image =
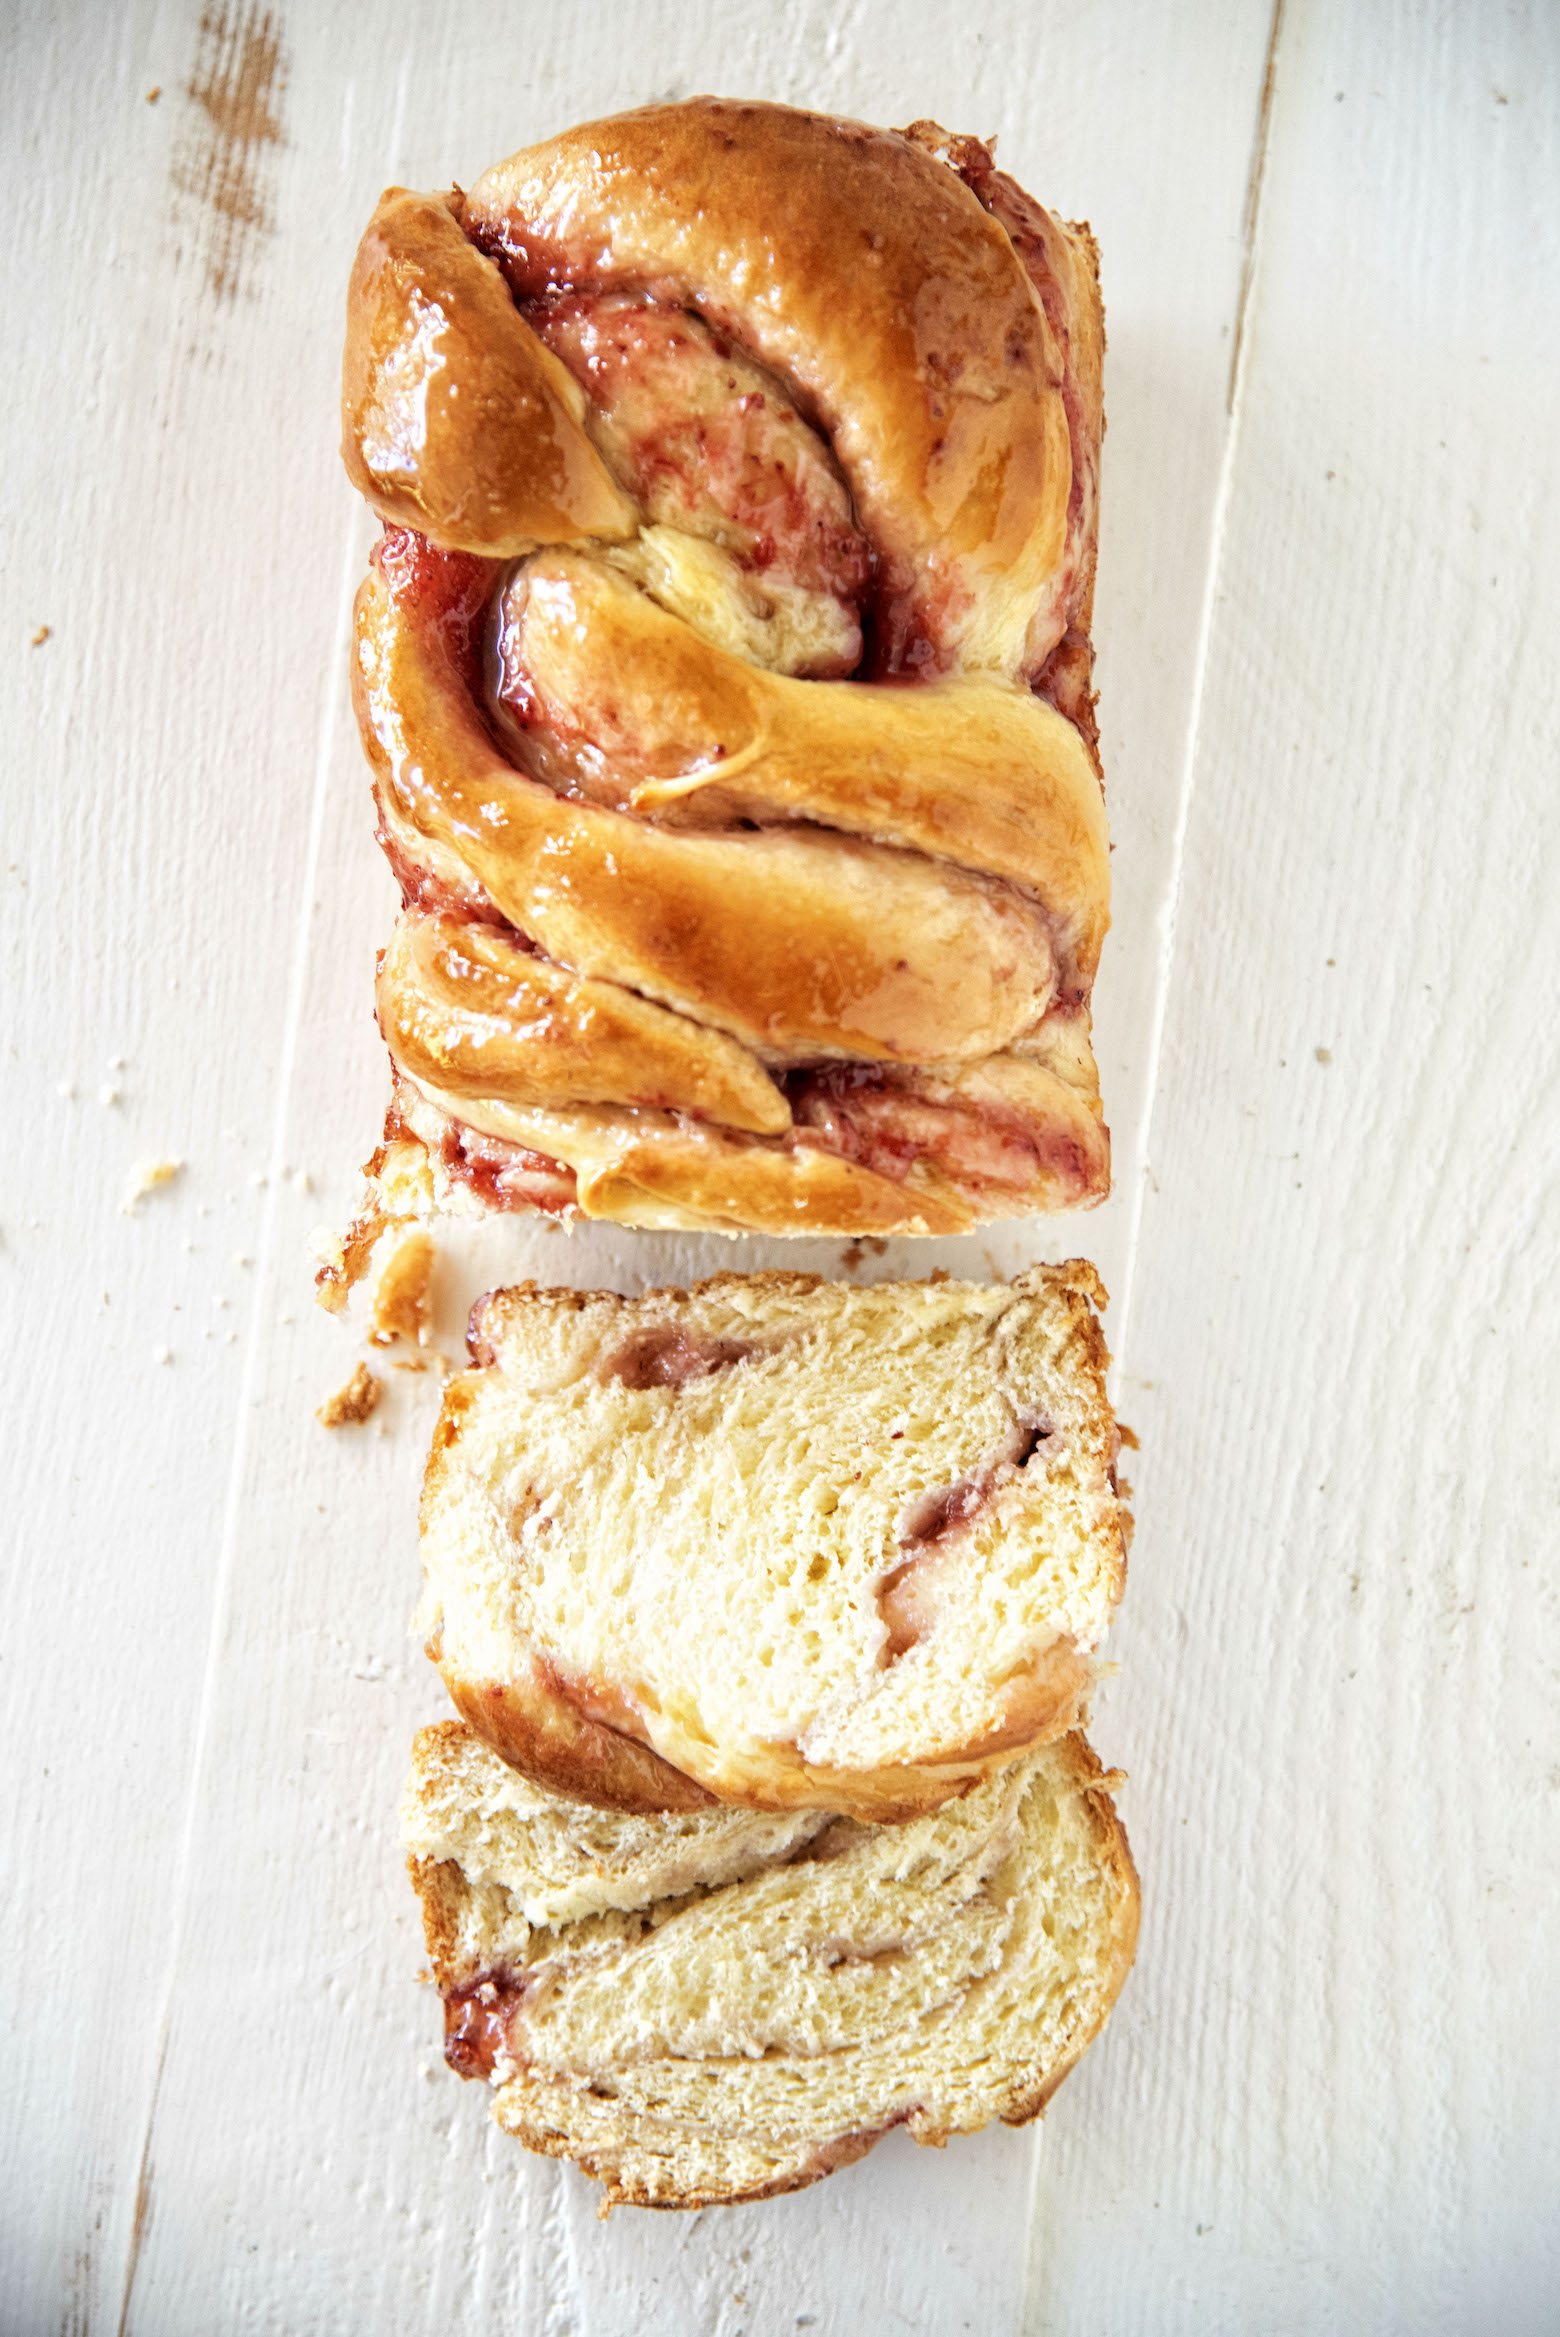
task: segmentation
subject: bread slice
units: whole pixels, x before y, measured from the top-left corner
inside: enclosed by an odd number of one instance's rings
[[[1138,1924],[1138,1882],[1105,1774],[1079,1734],[1010,1764],[955,1804],[895,1828],[814,1812],[762,1815],[732,1808],[659,1818],[609,1816],[534,1789],[454,1722],[420,1732],[402,1822],[434,1976],[445,2002],[446,2058],[460,2074],[489,2081],[495,2121],[534,2150],[574,2160],[605,2184],[607,2202],[683,2208],[761,2198],[803,2186],[863,2155],[886,2130],[903,2123],[919,2143],[1036,2116],[1103,2025],[1132,1961]]]
[[[815,1807],[888,1821],[941,1805],[1002,1761],[1073,1726],[1093,1680],[1092,1656],[1123,1586],[1126,1533],[1092,1267],[1035,1267],[1007,1286],[935,1281],[854,1288],[799,1274],[722,1275],[691,1290],[656,1290],[639,1300],[522,1286],[479,1302],[469,1336],[477,1366],[448,1388],[423,1489],[424,1635],[460,1713],[486,1742],[541,1785],[620,1812],[701,1809],[715,1798],[770,1809]]]

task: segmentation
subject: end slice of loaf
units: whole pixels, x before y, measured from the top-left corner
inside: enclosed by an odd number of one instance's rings
[[[1103,2025],[1132,1961],[1138,1925],[1138,1882],[1106,1777],[1078,1734],[1013,1763],[946,1808],[892,1828],[817,1811],[776,1815],[729,1808],[661,1818],[613,1816],[535,1790],[455,1722],[419,1733],[402,1828],[445,2015],[446,2057],[459,2073],[489,2082],[494,2120],[532,2149],[575,2161],[606,2185],[607,2202],[682,2208],[755,2199],[802,2187],[863,2155],[884,2132],[902,2123],[920,2143],[1036,2116]]]
[[[1125,1534],[1092,1267],[1036,1267],[1006,1286],[940,1282],[849,1287],[798,1274],[731,1275],[638,1299],[521,1286],[479,1302],[469,1338],[478,1366],[448,1388],[423,1489],[421,1628],[459,1712],[485,1741],[539,1784],[617,1811],[694,1810],[717,1799],[774,1809],[812,1807],[895,1820],[944,1803],[1002,1761],[1075,1725],[1093,1681],[1092,1659],[1124,1584]]]

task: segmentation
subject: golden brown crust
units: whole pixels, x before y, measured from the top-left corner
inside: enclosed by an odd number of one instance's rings
[[[366,1184],[360,1207],[344,1236],[332,1238],[315,1271],[316,1302],[333,1315],[344,1312],[353,1289],[368,1271],[377,1244],[390,1229],[404,1230],[431,1212],[434,1196],[432,1168],[426,1146],[406,1128],[394,1101],[385,1117],[382,1140],[361,1170]]]
[[[756,1058],[734,1041],[614,983],[586,979],[525,950],[504,928],[443,915],[401,919],[380,962],[375,990],[381,1029],[400,1067],[425,1090],[471,1099],[493,1098],[521,1108],[603,1103],[643,1109],[680,1110],[751,1133],[778,1134],[791,1124],[785,1099]]]
[[[936,1125],[940,1119],[954,1130],[954,1164],[946,1170],[923,1157],[893,1176],[833,1149],[805,1125],[778,1142],[756,1143],[721,1128],[636,1107],[527,1108],[504,1096],[501,1070],[480,1096],[401,1082],[401,1115],[433,1149],[459,1129],[470,1129],[569,1166],[580,1211],[588,1217],[670,1229],[854,1235],[951,1234],[1011,1211],[1016,1196],[1009,1160],[1000,1188],[955,1175],[961,1115],[969,1115],[978,1131],[984,1113],[1017,1138],[1023,1201],[1036,1210],[1098,1201],[1109,1188],[1109,1141],[1096,1094],[1029,1055],[1027,1051],[941,1072],[895,1072],[893,1089],[903,1108]]]
[[[630,535],[636,522],[633,507],[614,484],[582,427],[583,400],[572,378],[519,316],[495,265],[476,250],[457,223],[458,202],[391,187],[383,194],[356,253],[349,286],[342,394],[343,459],[352,482],[387,522],[411,526],[449,548],[508,556],[538,544]]]
[[[689,1811],[711,1806],[718,1798],[650,1749],[610,1726],[583,1715],[541,1663],[502,1682],[468,1680],[443,1663],[435,1646],[429,1649],[456,1709],[478,1737],[534,1783],[595,1807],[631,1814]]]
[[[863,2158],[892,2127],[909,2121],[897,2118],[877,2127],[840,2136],[820,2145],[804,2164],[784,2176],[759,2184],[723,2186],[682,2181],[674,2192],[651,2191],[614,2161],[583,2147],[566,2131],[545,2124],[540,2100],[523,2097],[507,2099],[494,2111],[502,2128],[534,2153],[569,2161],[604,2186],[602,2214],[622,2205],[670,2211],[755,2203],[794,2193]]]
[[[807,399],[828,430],[864,521],[897,588],[924,599],[985,593],[1020,603],[1061,560],[1072,469],[1057,350],[1007,235],[952,173],[901,134],[780,106],[701,99],[588,122],[483,173],[466,200],[466,225],[499,255],[516,289],[531,297],[556,282],[645,290],[669,282],[702,313],[727,326]],[[850,298],[841,298],[841,262],[850,265]]]
[[[369,1337],[376,1346],[390,1346],[404,1340],[424,1344],[428,1333],[429,1293],[437,1257],[431,1235],[418,1228],[402,1228],[376,1280],[369,1312]]]
[[[795,1233],[952,1233],[986,1221],[1096,1202],[1110,1174],[1085,1008],[1108,919],[1108,862],[1090,674],[1102,329],[1093,238],[1054,219],[995,169],[986,147],[920,122],[902,134],[776,106],[701,99],[586,124],[489,170],[466,197],[385,192],[353,267],[343,405],[347,469],[383,517],[418,532],[388,543],[358,607],[353,693],[390,856],[412,910],[380,974],[381,1019],[402,1084],[424,1104],[441,1206],[469,1132],[535,1156],[543,1179],[470,1180],[484,1200],[654,1227]],[[730,360],[835,483],[858,563],[830,606],[878,680],[801,680],[851,663],[752,664],[772,653],[676,584],[681,506],[634,502],[649,493],[586,343],[609,308],[631,374],[636,349],[732,344]],[[762,607],[772,546],[743,570],[718,526],[706,545],[728,590]],[[835,1067],[886,1066],[848,1105],[806,1087]],[[472,934],[502,918],[515,938],[502,972],[496,943],[447,946],[453,908]],[[1015,1083],[1013,1058],[1046,1055],[1056,1020],[1081,1035],[1042,1076]],[[488,602],[497,594],[507,681],[483,680]],[[654,378],[672,430],[682,355]]]
[[[666,820],[709,816],[716,800],[725,820],[802,820],[929,855],[954,866],[1011,881],[1036,896],[1054,921],[1070,978],[1091,981],[1108,921],[1109,843],[1098,777],[1075,726],[1044,701],[984,676],[955,676],[914,688],[857,681],[809,681],[766,670],[706,641],[613,570],[564,551],[531,563],[532,587],[517,633],[530,673],[555,703],[587,702],[603,667],[613,676],[614,709],[648,759],[676,761],[677,777],[645,777],[629,797],[633,810]]]
[[[466,1884],[458,1863],[413,1857],[407,1859],[407,1868],[419,1901],[425,1940],[432,1977],[441,1988],[460,1984],[460,1974],[457,1911]]]
[[[968,1231],[974,1216],[957,1191],[925,1173],[897,1182],[834,1153],[800,1143],[781,1151],[742,1145],[717,1130],[647,1130],[620,1140],[612,1131],[602,1154],[592,1159],[584,1146],[565,1137],[559,1148],[577,1169],[582,1206],[593,1218],[641,1226],[812,1235],[877,1234],[946,1235]]]
[[[1083,410],[1083,434],[1097,455],[1104,436],[1103,368],[1106,343],[1098,245],[1087,222],[1052,222],[1071,251],[1072,271],[1069,331],[1079,399]],[[1098,544],[1097,527],[1084,530],[1079,576],[1075,584],[1071,622],[1086,638],[1091,631]]]
[[[363,745],[383,790],[415,832],[447,845],[458,831],[461,858],[514,927],[575,972],[624,985],[782,1060],[826,1056],[943,1061],[986,1055],[1029,1028],[1046,1009],[1055,979],[1043,921],[1010,891],[905,852],[807,829],[712,835],[663,830],[616,812],[561,798],[505,761],[493,745],[441,637],[371,573],[358,593],[353,691]]]
[[[1071,1777],[1089,1813],[1096,1862],[1112,1879],[1116,1918],[1109,1940],[1109,1953],[1100,1987],[1100,2013],[1067,2060],[1046,2075],[1026,2100],[1003,2114],[1003,2124],[1021,2126],[1043,2115],[1057,2090],[1102,2030],[1134,1963],[1141,1922],[1141,1883],[1125,1829],[1115,1805],[1114,1792],[1126,1781],[1120,1771],[1106,1771],[1082,1731],[1074,1731],[1063,1742]]]
[[[326,1398],[316,1411],[316,1417],[322,1426],[332,1429],[351,1424],[360,1424],[367,1420],[376,1408],[383,1392],[383,1385],[363,1362],[359,1360],[349,1381]]]
[[[1065,1640],[1030,1670],[979,1740],[951,1747],[926,1763],[850,1772],[804,1761],[790,1745],[769,1745],[757,1757],[712,1756],[702,1776],[696,1778],[620,1730],[583,1715],[543,1664],[503,1682],[477,1680],[460,1673],[433,1645],[428,1648],[457,1712],[481,1740],[531,1782],[597,1808],[634,1816],[692,1810],[718,1803],[769,1811],[827,1808],[863,1821],[899,1824],[945,1806],[1018,1754],[1065,1733],[1084,1717],[1095,1668]]]
[[[814,1146],[794,1139],[783,1148],[744,1145],[724,1132],[645,1111],[525,1112],[497,1098],[472,1101],[435,1090],[432,1098],[400,1077],[387,1123],[395,1126],[395,1154],[415,1154],[423,1164],[431,1206],[457,1205],[463,1196],[456,1147],[495,1140],[499,1154],[551,1174],[548,1205],[611,1221],[669,1229],[858,1235],[959,1233],[978,1220],[952,1181],[918,1167],[900,1181]],[[399,1216],[382,1191],[384,1148],[365,1166],[365,1202],[342,1244],[319,1268],[320,1303],[337,1312],[366,1268],[373,1243]],[[1101,1197],[1107,1182],[1105,1133],[1094,1117],[1085,1126],[1100,1165],[1088,1173],[1091,1196]]]

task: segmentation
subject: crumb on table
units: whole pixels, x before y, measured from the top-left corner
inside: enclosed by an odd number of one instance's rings
[[[316,1417],[323,1426],[330,1428],[366,1421],[376,1407],[383,1391],[382,1382],[371,1373],[363,1362],[359,1361],[350,1380],[317,1408]]]
[[[122,1214],[135,1215],[141,1200],[151,1193],[167,1187],[180,1176],[185,1164],[180,1158],[169,1157],[137,1163],[133,1171],[131,1187],[122,1205]]]

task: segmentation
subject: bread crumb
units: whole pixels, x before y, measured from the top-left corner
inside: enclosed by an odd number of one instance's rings
[[[345,1424],[361,1423],[367,1420],[377,1405],[383,1391],[382,1384],[360,1360],[347,1384],[336,1391],[317,1408],[316,1417],[323,1426],[333,1429]]]
[[[58,1083],[56,1091],[63,1100],[74,1100],[77,1093],[73,1082],[67,1080]]]
[[[31,637],[31,645],[35,647],[43,645],[51,636],[52,628],[47,624],[42,624],[34,632]]]
[[[162,93],[160,85],[155,85],[145,94],[145,102],[150,105],[156,105]]]
[[[1318,1064],[1325,1067],[1330,1065],[1332,1061],[1331,1050],[1323,1046],[1317,1046],[1315,1050],[1315,1059]]]
[[[427,1298],[435,1260],[435,1246],[427,1232],[414,1228],[397,1236],[377,1277],[370,1305],[369,1337],[375,1345],[388,1346],[403,1338],[425,1342],[427,1329]]]
[[[147,1195],[167,1187],[181,1175],[185,1164],[181,1159],[171,1157],[138,1163],[134,1168],[131,1188],[121,1207],[123,1214],[132,1216],[137,1214],[139,1204]],[[109,1100],[108,1091],[104,1091],[104,1101]]]
[[[110,1083],[106,1083],[99,1088],[99,1102],[105,1106],[116,1106],[120,1099],[120,1091],[118,1087]]]
[[[171,1350],[164,1345],[156,1348],[153,1352],[153,1361],[160,1365],[169,1365],[173,1361]]]

